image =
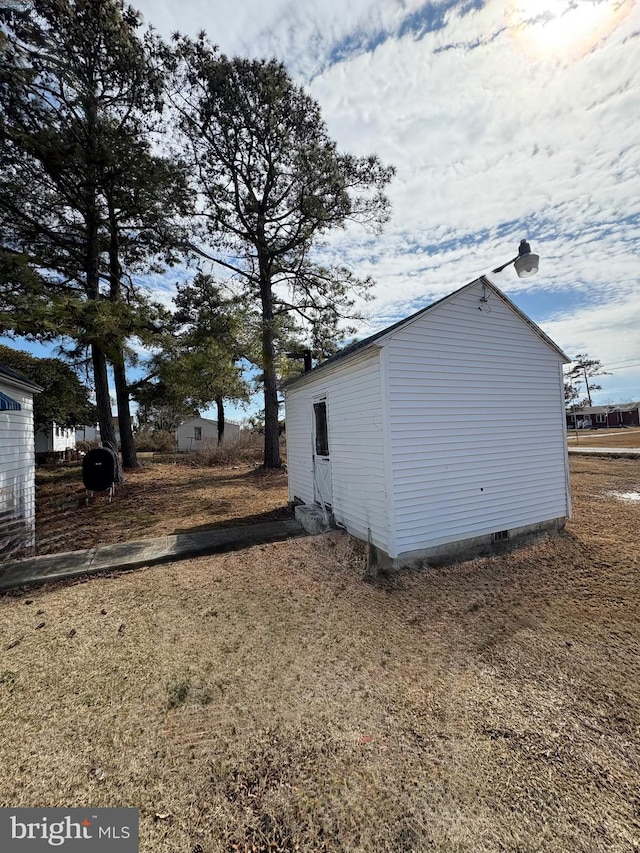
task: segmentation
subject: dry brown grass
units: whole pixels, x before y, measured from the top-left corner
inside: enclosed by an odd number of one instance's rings
[[[3,769],[1,805],[136,806],[141,810],[141,851],[468,851],[632,851],[640,837],[640,707],[638,506],[613,501],[606,493],[640,488],[640,463],[635,460],[572,459],[575,516],[565,536],[508,555],[400,577],[373,586],[362,582],[363,559],[347,537],[336,534],[75,583],[61,584],[0,599],[2,662],[0,669],[0,765]]]
[[[227,465],[236,464],[240,462],[245,463],[257,464],[261,463],[264,457],[264,436],[243,429],[236,440],[229,440],[219,444],[212,441],[205,441],[202,448],[189,454],[198,464],[213,465]],[[284,455],[284,439],[281,443],[281,455]]]
[[[211,467],[200,460],[182,458],[179,464],[146,462],[139,468],[126,473],[126,482],[118,487],[113,502],[109,504],[106,494],[95,495],[87,505],[80,466],[37,469],[36,553],[42,554],[94,547],[98,545],[198,530],[205,530],[291,517],[287,504],[287,484],[285,471],[266,471],[249,464]]]
[[[594,446],[618,448],[640,448],[640,429],[614,429],[594,431],[586,430],[579,430],[577,441],[575,429],[568,432],[568,442],[569,446]]]

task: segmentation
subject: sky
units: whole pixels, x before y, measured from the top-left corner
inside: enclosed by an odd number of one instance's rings
[[[320,104],[328,129],[341,150],[358,155],[375,153],[398,170],[388,190],[394,212],[381,237],[353,227],[334,235],[327,252],[360,276],[370,275],[376,280],[374,301],[367,306],[368,321],[360,324],[359,337],[367,335],[406,316],[515,256],[521,239],[526,238],[540,258],[540,270],[534,278],[518,279],[512,265],[490,278],[570,356],[586,352],[610,370],[593,396],[594,404],[640,399],[640,140],[640,3],[630,0],[352,0],[140,0],[134,4],[161,35],[168,37],[175,31],[193,35],[203,29],[224,53],[254,58],[277,57]]]

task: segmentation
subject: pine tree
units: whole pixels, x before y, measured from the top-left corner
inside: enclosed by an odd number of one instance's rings
[[[223,296],[223,289],[211,276],[199,273],[190,284],[178,285],[174,301],[176,309],[160,341],[161,351],[150,360],[150,378],[139,382],[135,397],[145,410],[171,412],[188,414],[206,409],[215,402],[217,410],[218,442],[223,439],[225,417],[224,400],[247,401],[250,394],[250,387],[243,377],[240,361],[248,350],[246,312],[240,300]]]
[[[159,209],[148,202],[156,183],[141,191],[139,177],[160,160],[151,156],[148,115],[160,114],[164,75],[151,60],[153,38],[138,36],[139,16],[119,0],[36,0],[28,12],[0,11],[4,32],[0,70],[0,246],[3,252],[21,257],[5,287],[0,276],[0,321],[6,330],[46,341],[66,336],[90,351],[102,441],[115,445],[106,364],[111,360],[115,373],[125,465],[136,464],[129,421],[124,356],[126,339],[144,331],[154,308],[139,289],[124,286],[126,266],[157,250],[158,242],[148,237],[155,227],[166,239],[165,221],[147,221],[141,211]],[[160,182],[162,199],[168,198],[165,180]],[[124,239],[126,228],[135,239]]]
[[[229,272],[245,296],[259,308],[261,323],[261,354],[265,407],[264,467],[279,467],[277,362],[281,317],[294,318],[308,330],[315,326],[334,330],[341,319],[353,314],[354,294],[365,295],[373,282],[358,280],[348,269],[322,267],[314,252],[325,233],[355,220],[377,231],[387,219],[390,205],[383,191],[394,173],[374,156],[359,158],[340,153],[327,131],[317,103],[301,87],[294,84],[283,65],[276,61],[253,61],[216,55],[203,34],[197,41],[176,37],[172,102],[192,156],[197,188],[203,201],[203,240],[196,249]]]
[[[601,390],[601,385],[590,382],[591,378],[604,375],[609,375],[599,360],[590,359],[587,354],[578,354],[573,361],[573,365],[566,374],[566,377],[569,381],[570,386],[574,386],[574,383],[580,383],[584,381],[588,405],[592,405],[591,391]],[[572,400],[579,396],[577,390]],[[565,383],[565,400],[566,398],[566,385]]]

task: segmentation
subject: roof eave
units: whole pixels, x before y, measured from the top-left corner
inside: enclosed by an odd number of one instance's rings
[[[378,348],[382,345],[377,337],[376,340],[362,345],[352,352],[347,353],[344,357],[335,361],[331,359],[326,360],[312,369],[288,380],[283,384],[283,389],[286,391],[294,385],[301,384],[310,377],[315,377],[338,364],[346,362],[352,358],[359,356],[373,348]]]
[[[1,382],[19,390],[37,394],[43,392],[44,388],[28,380],[22,381],[2,374],[0,377],[0,382]]]

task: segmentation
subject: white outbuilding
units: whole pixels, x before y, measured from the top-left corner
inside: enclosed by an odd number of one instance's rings
[[[39,386],[4,365],[0,364],[0,556],[4,557],[20,551],[33,545],[35,541],[35,468],[33,394],[43,391]]]
[[[189,420],[180,425],[176,432],[177,445],[178,451],[194,451],[214,448],[218,442],[218,421],[206,418],[198,417]],[[224,437],[224,442],[236,441],[239,437],[240,428],[238,424],[225,420]]]
[[[350,346],[289,383],[286,389],[287,463],[290,501],[329,508],[337,524],[374,547],[379,565],[439,562],[500,550],[509,545],[562,528],[571,513],[562,366],[569,358],[488,279],[482,277],[392,326]]]
[[[39,429],[35,434],[35,451],[40,460],[40,455],[59,454],[63,454],[68,451],[76,449],[76,428],[63,426],[55,422],[51,422],[47,427]]]

